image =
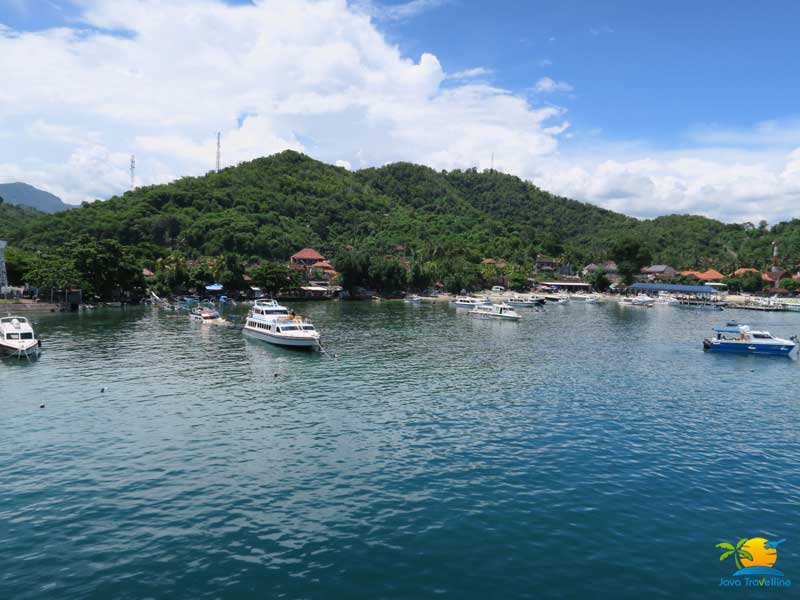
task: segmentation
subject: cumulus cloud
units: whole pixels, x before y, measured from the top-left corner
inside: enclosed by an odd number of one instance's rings
[[[764,219],[772,223],[797,217],[797,208],[800,204],[800,147],[786,154],[766,155],[738,149],[713,148],[676,151],[640,151],[645,157],[597,160],[581,156],[572,160],[554,159],[539,167],[539,173],[532,176],[533,181],[542,187],[570,197],[594,203],[616,211],[641,217],[653,217],[664,214],[681,213],[699,214],[732,222],[757,222]],[[594,148],[598,156],[609,155],[600,148]]]
[[[534,92],[542,94],[546,94],[558,92],[570,92],[574,90],[573,86],[567,82],[554,80],[549,77],[542,77],[534,84]]]
[[[490,69],[483,67],[476,67],[469,69],[460,71],[447,75],[447,79],[469,79],[491,74],[493,71]]]
[[[473,81],[489,71],[481,67],[464,73],[445,86],[446,73],[436,56],[425,52],[415,61],[387,42],[368,15],[353,9],[345,0],[258,0],[252,4],[235,6],[216,0],[86,0],[75,27],[22,33],[0,28],[0,51],[4,65],[0,118],[19,143],[0,146],[0,180],[21,179],[42,186],[72,202],[107,196],[127,188],[127,161],[135,153],[140,184],[159,182],[172,175],[200,174],[214,167],[216,131],[222,131],[222,162],[227,165],[291,148],[330,162],[343,159],[357,168],[399,160],[421,161],[437,168],[488,166],[493,148],[508,147],[507,169],[522,174],[527,163],[556,149],[563,110],[534,106],[523,96]],[[420,9],[423,3],[409,3],[404,10]]]

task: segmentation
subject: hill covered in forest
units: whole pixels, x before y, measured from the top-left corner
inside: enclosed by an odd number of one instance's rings
[[[0,198],[3,198],[6,203],[29,207],[47,213],[53,213],[71,208],[73,207],[66,204],[59,197],[55,195],[25,183],[16,182],[0,184]]]
[[[354,172],[323,163],[296,152],[287,151],[199,177],[186,177],[168,184],[144,187],[113,198],[50,215],[17,215],[17,221],[1,229],[19,252],[55,248],[81,238],[116,241],[144,266],[155,270],[158,259],[173,255],[194,259],[205,257],[234,257],[243,265],[269,260],[283,262],[299,248],[311,246],[338,261],[337,268],[358,266],[366,280],[373,262],[399,261],[405,269],[429,273],[425,279],[444,277],[451,271],[478,264],[485,257],[499,258],[528,269],[539,252],[577,266],[610,258],[619,240],[633,238],[645,246],[654,263],[666,263],[678,268],[714,267],[725,273],[741,266],[763,267],[769,261],[771,242],[777,238],[786,267],[800,261],[800,220],[776,225],[770,231],[765,224],[726,224],[699,216],[673,215],[642,221],[592,205],[556,196],[516,177],[493,171],[461,170],[445,172],[403,162]]]

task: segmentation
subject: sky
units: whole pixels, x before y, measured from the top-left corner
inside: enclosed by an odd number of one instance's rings
[[[674,213],[697,213],[730,222],[776,222],[800,216],[800,77],[795,63],[800,55],[800,3],[794,1],[708,0],[703,1],[577,0],[220,0],[0,0],[0,182],[25,181],[75,203],[107,198],[130,188],[130,155],[136,155],[136,186],[167,182],[186,175],[201,175],[214,167],[217,131],[221,132],[223,167],[290,148],[352,170],[406,160],[441,169],[493,167],[526,179],[551,192],[642,218]]]

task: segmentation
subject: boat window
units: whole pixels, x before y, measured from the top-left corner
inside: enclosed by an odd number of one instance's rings
[[[294,331],[300,329],[299,327],[293,325],[283,326],[283,331]]]
[[[31,332],[23,332],[21,335],[21,339],[33,339],[33,333]]]
[[[13,340],[18,340],[19,338],[19,334],[17,333],[7,333],[6,335],[6,339]]]
[[[313,325],[305,325],[301,328],[303,328],[303,330],[309,330],[313,331],[315,329]]]
[[[758,333],[753,333],[752,336],[753,338],[762,339],[771,339],[772,336],[768,334]]]
[[[276,327],[276,331],[279,333],[283,332],[282,331],[282,328],[280,327]]]

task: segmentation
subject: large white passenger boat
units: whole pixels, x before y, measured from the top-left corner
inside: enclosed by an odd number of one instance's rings
[[[288,308],[281,305],[275,300],[257,300],[247,318],[243,332],[253,337],[273,344],[290,347],[305,348],[319,347],[320,334],[313,325],[302,317],[291,314]]]
[[[27,318],[19,316],[8,316],[0,318],[0,353],[15,356],[19,358],[33,356],[37,356],[40,350],[40,342],[36,338],[33,329],[27,319]]]

